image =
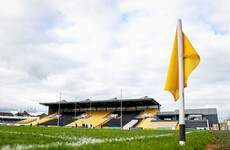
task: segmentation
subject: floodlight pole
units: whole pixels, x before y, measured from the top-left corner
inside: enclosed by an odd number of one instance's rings
[[[121,124],[120,122],[121,126],[121,131],[122,129],[122,117],[123,119],[122,112],[122,88],[121,91],[121,114],[120,119],[121,117]]]
[[[182,24],[181,19],[179,19],[177,24],[178,24],[177,30],[178,42],[178,55],[179,73],[179,136],[180,136],[179,140],[179,144],[181,145],[185,145],[185,118],[184,101],[184,73],[183,56],[183,37]]]
[[[76,129],[76,113],[77,101],[75,104],[75,110],[74,121],[75,125],[74,125]]]
[[[61,92],[60,92],[59,105],[58,113],[58,117],[57,126],[59,126],[59,121],[60,109],[61,96]]]

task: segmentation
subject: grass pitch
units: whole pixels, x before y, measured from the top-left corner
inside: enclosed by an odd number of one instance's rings
[[[205,149],[207,144],[214,140],[214,137],[209,133],[212,131],[187,131],[186,138],[186,146],[179,146],[179,138],[178,131],[166,130],[121,130],[91,129],[65,128],[39,127],[8,126],[0,126],[0,149],[66,149],[81,149],[85,150],[94,149],[94,150],[101,149],[107,150],[108,149],[113,150],[117,149],[122,150],[130,150],[143,149],[145,150],[154,149],[158,150],[163,149]]]

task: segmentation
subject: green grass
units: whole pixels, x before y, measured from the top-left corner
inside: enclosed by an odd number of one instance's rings
[[[213,140],[212,143],[207,146],[214,149],[230,149],[230,131],[212,131],[211,133],[215,138],[214,142]]]
[[[33,127],[11,126],[0,126],[0,149],[79,149],[84,150],[93,149],[95,150],[100,149],[108,150],[106,149],[117,150],[129,150],[142,149],[146,150],[153,149],[159,150],[164,149],[205,149],[207,144],[214,140],[213,135],[210,135],[211,131],[187,131],[191,133],[186,134],[186,146],[179,146],[179,138],[178,131],[162,130],[117,130],[95,129],[87,129],[65,128]]]

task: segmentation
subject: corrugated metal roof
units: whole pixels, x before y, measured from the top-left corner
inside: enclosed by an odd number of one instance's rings
[[[75,108],[75,103],[78,107],[83,108],[89,108],[91,104],[94,107],[120,107],[122,101],[122,106],[125,107],[143,106],[147,106],[156,105],[161,106],[159,103],[152,98],[140,98],[138,99],[119,99],[101,100],[95,100],[93,101],[89,100],[79,101],[71,102],[61,101],[60,103],[62,107]],[[46,106],[50,106],[57,107],[59,104],[59,102],[50,102],[46,103],[39,103],[42,105]]]
[[[190,115],[195,114],[210,115],[217,115],[217,109],[215,108],[204,108],[200,109],[185,109],[185,114],[192,114]],[[174,110],[176,111],[171,111],[159,112],[156,114],[160,116],[161,115],[179,115],[179,110]]]
[[[217,109],[215,108],[203,108],[201,109],[185,109],[185,114],[196,114],[211,115],[216,115],[217,113]],[[179,114],[179,110],[175,110],[175,114]]]
[[[158,112],[157,115],[175,115],[175,112],[173,111],[169,111],[165,112]]]

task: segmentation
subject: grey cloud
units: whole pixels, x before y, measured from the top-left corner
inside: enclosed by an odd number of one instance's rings
[[[215,5],[204,2],[198,6],[197,1],[191,2],[177,2],[169,7],[162,2],[117,1],[108,1],[69,1],[65,3],[61,1],[40,1],[34,2],[22,1],[14,4],[20,9],[14,9],[10,4],[12,11],[4,14],[0,12],[0,87],[3,100],[0,110],[24,107],[31,105],[45,112],[46,108],[40,106],[37,101],[57,101],[59,97],[59,92],[63,92],[63,98],[68,101],[93,97],[93,99],[106,99],[119,96],[121,87],[124,93],[124,98],[134,98],[147,95],[154,98],[162,104],[163,110],[177,109],[178,105],[174,102],[171,94],[163,90],[166,78],[175,33],[176,19],[182,14],[183,25],[188,37],[197,49],[201,57],[201,62],[198,67],[190,76],[186,95],[188,100],[186,107],[206,107],[206,100],[210,100],[212,106],[224,107],[227,101],[224,100],[230,92],[225,84],[229,84],[229,45],[225,41],[229,41],[229,32],[223,35],[213,34],[212,24],[218,27],[218,31],[224,31],[229,24],[228,20],[224,21],[228,15],[223,15],[220,22],[226,24],[222,26],[216,21],[215,16],[224,14],[218,9],[230,7],[221,4]],[[227,109],[220,113],[223,119]],[[124,16],[122,21],[122,14],[129,14]],[[212,23],[207,25],[206,20]],[[210,13],[208,9],[215,10]],[[200,15],[206,19],[200,19]],[[17,105],[11,102],[14,100]],[[178,11],[178,7],[183,8]]]

